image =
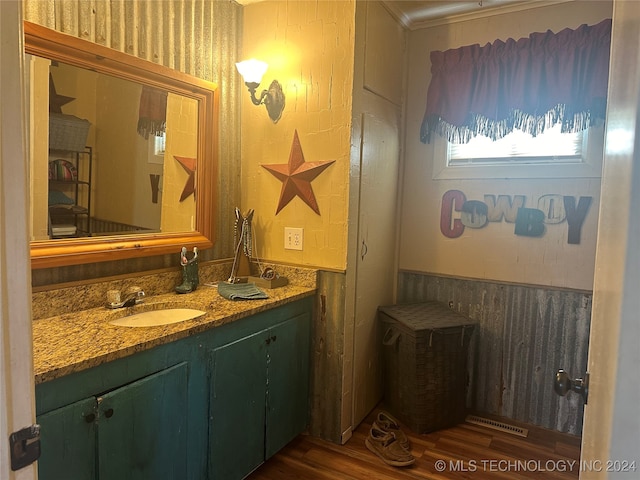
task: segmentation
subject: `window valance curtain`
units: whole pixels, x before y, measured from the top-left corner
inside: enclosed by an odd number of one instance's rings
[[[432,77],[427,96],[427,105],[420,133],[422,143],[429,143],[434,132],[446,137],[451,143],[466,143],[478,133],[498,140],[516,127],[535,136],[547,127],[562,122],[562,132],[577,132],[605,117],[608,79],[611,20],[607,19],[595,25],[583,25],[576,29],[565,29],[557,33],[549,31],[531,34],[528,38],[499,40],[481,47],[477,44],[449,50],[430,52]]]
[[[148,140],[149,134],[159,136],[164,134],[166,126],[166,116],[168,92],[151,87],[143,86],[141,92],[139,108],[139,118],[137,126],[137,133]]]

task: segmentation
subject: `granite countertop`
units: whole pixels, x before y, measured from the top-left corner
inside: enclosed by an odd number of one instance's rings
[[[270,298],[262,300],[228,300],[219,295],[216,287],[201,285],[195,292],[182,295],[171,293],[147,297],[142,304],[125,309],[96,308],[33,321],[34,369],[36,385],[44,382],[86,369],[201,332],[314,294],[316,288],[294,285],[289,285],[275,289],[264,289]],[[206,311],[205,316],[168,325],[150,327],[129,327],[110,325],[109,321],[134,313],[163,308],[191,308]]]

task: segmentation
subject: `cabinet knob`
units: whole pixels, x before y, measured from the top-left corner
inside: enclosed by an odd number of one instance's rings
[[[96,416],[94,413],[90,413],[86,415],[85,414],[84,418],[87,423],[91,423],[95,421]]]
[[[108,418],[112,417],[114,413],[114,412],[113,408],[110,408],[104,411],[104,413],[105,417]]]

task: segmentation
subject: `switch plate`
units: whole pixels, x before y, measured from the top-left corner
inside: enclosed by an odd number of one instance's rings
[[[284,248],[292,250],[303,250],[303,228],[299,228],[285,227],[284,232]]]

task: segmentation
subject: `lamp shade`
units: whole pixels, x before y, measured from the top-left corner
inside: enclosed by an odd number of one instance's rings
[[[263,76],[268,68],[268,64],[264,62],[255,59],[251,59],[236,63],[237,70],[242,76],[246,84],[247,83],[255,83],[260,84]]]

